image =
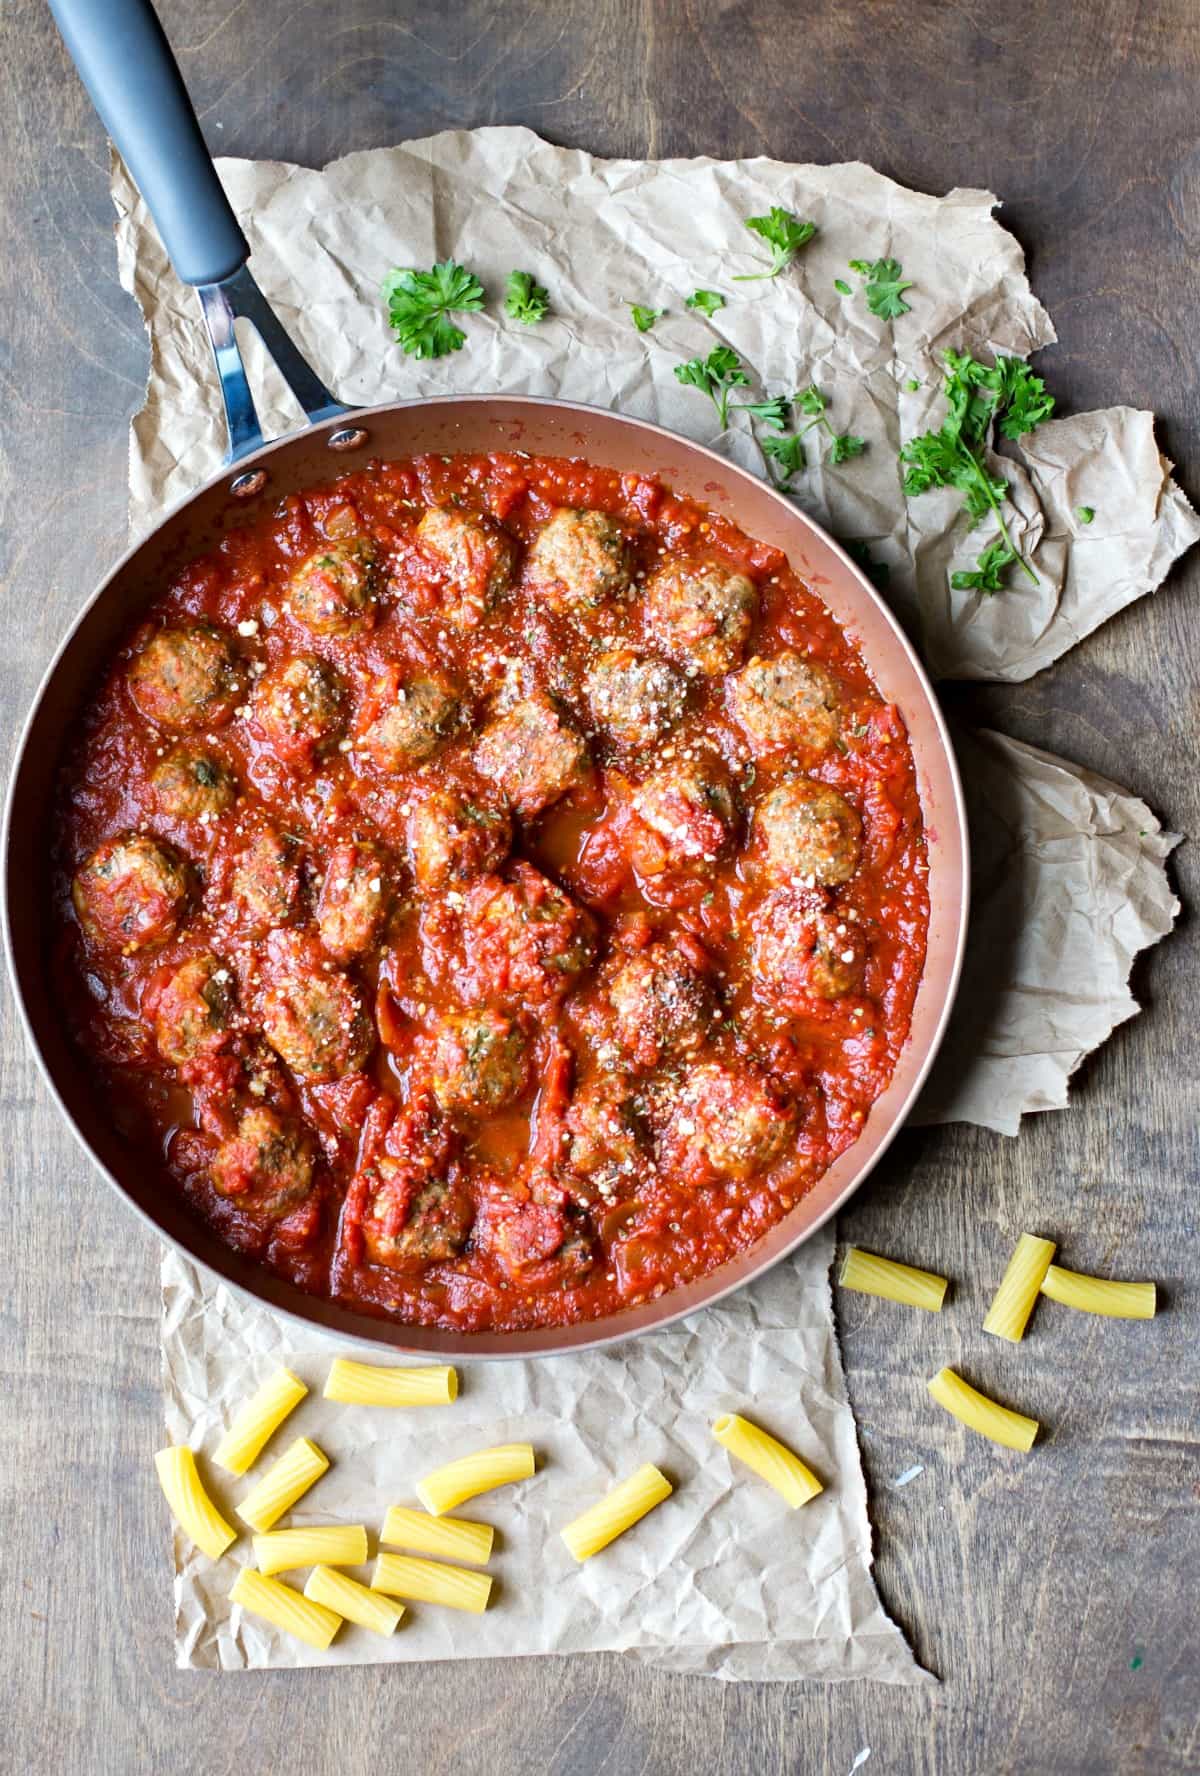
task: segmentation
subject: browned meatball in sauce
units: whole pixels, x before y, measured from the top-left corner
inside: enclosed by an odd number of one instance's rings
[[[278,1219],[306,1199],[312,1186],[316,1157],[315,1141],[303,1125],[268,1106],[256,1104],[241,1116],[235,1135],[221,1145],[211,1165],[211,1180],[217,1191],[247,1213],[269,1219]]]
[[[606,994],[615,1016],[614,1037],[629,1065],[645,1069],[696,1052],[707,1036],[713,1006],[708,978],[682,950],[661,939],[633,954],[619,959],[607,974]]]
[[[343,690],[337,675],[325,662],[306,656],[296,656],[268,670],[257,682],[250,707],[253,720],[277,757],[284,761],[306,761],[327,751],[343,726]]]
[[[236,994],[232,972],[215,954],[206,953],[190,958],[174,971],[157,994],[153,1012],[156,1046],[165,1059],[180,1066],[220,1047],[226,1040],[234,1010]]]
[[[441,615],[456,628],[469,629],[485,617],[512,583],[515,551],[511,537],[489,518],[452,507],[432,507],[426,510],[416,528],[416,538],[421,550],[442,581]]]
[[[460,715],[460,701],[456,688],[444,674],[433,672],[405,675],[394,666],[375,679],[356,716],[354,736],[356,749],[365,753],[380,770],[394,772],[411,767],[430,757],[453,729]]]
[[[508,854],[512,841],[512,824],[507,809],[481,792],[440,785],[431,786],[411,803],[406,832],[409,859],[417,889],[426,894],[448,887],[455,888],[497,867]]]
[[[458,1112],[474,1116],[485,1115],[504,1108],[524,1093],[528,1076],[527,1042],[522,1031],[512,1019],[489,1007],[443,1016],[433,1035],[430,1060],[430,1085],[439,1107],[446,1112]]]
[[[743,1181],[769,1168],[783,1154],[795,1124],[795,1113],[763,1079],[750,1071],[706,1061],[694,1067],[670,1093],[668,1115],[661,1145],[661,1163],[685,1183],[697,1183],[713,1177]]]
[[[370,949],[376,942],[386,916],[389,896],[386,859],[376,845],[347,839],[337,844],[330,854],[317,905],[317,922],[323,946],[336,961],[347,962]]]
[[[760,801],[754,811],[749,852],[764,880],[773,885],[792,884],[833,886],[846,882],[856,871],[860,859],[862,831],[860,817],[840,793],[822,783],[805,778],[790,778],[779,784]]]
[[[294,619],[318,635],[350,631],[359,624],[374,602],[376,588],[375,551],[370,538],[360,537],[354,539],[326,543],[307,558],[293,573],[288,581],[286,595],[288,608]]]
[[[467,997],[519,1006],[526,1001],[547,1002],[563,994],[590,963],[595,953],[595,926],[592,917],[555,884],[526,862],[515,862],[508,880],[485,876],[468,890],[462,928],[468,974],[462,984]]]
[[[235,856],[229,876],[227,893],[221,893],[216,911],[228,917],[243,938],[263,937],[273,928],[288,924],[298,912],[301,894],[300,848],[294,836],[281,832],[269,822],[251,828]]]
[[[687,683],[680,673],[665,660],[622,647],[602,654],[588,673],[584,689],[591,717],[618,744],[633,749],[646,748],[679,721],[687,698]]]
[[[714,755],[705,754],[689,759],[676,759],[648,778],[634,794],[632,807],[646,831],[636,846],[636,861],[643,874],[650,876],[674,870],[696,872],[717,861],[729,846],[736,818],[736,809],[724,766]]]
[[[80,922],[89,937],[101,946],[128,955],[165,941],[176,931],[188,902],[191,882],[188,864],[169,846],[144,834],[132,833],[102,843],[76,874],[71,894]]]
[[[667,559],[654,571],[645,584],[645,618],[650,638],[688,671],[711,678],[732,670],[741,662],[757,613],[757,595],[753,584],[746,576],[718,562]]]
[[[557,612],[584,612],[626,592],[629,586],[628,543],[620,525],[604,512],[564,508],[556,511],[533,540],[526,563],[525,581],[539,601]]]
[[[376,1164],[377,1181],[371,1192],[362,1226],[364,1244],[369,1262],[396,1270],[451,1260],[461,1251],[473,1226],[474,1204],[464,1183],[439,1175],[414,1185],[411,1169],[383,1156]]]
[[[199,623],[180,627],[163,627],[150,639],[130,664],[128,675],[129,692],[139,712],[156,726],[181,733],[218,727],[227,721],[242,697],[243,683],[235,654],[227,638],[212,624]]]
[[[765,989],[769,1000],[802,1011],[809,1000],[833,1001],[859,989],[865,962],[866,944],[861,928],[835,909],[819,903],[812,893],[784,888],[769,894],[753,920],[753,956],[755,980]]]
[[[267,940],[260,998],[263,1031],[269,1043],[298,1077],[320,1082],[334,1080],[361,1067],[373,1049],[376,1035],[357,983],[327,959],[313,941],[299,932],[275,931]]]
[[[224,764],[213,754],[198,747],[182,745],[175,748],[162,759],[151,774],[151,786],[157,807],[171,819],[210,822],[234,804],[237,794],[237,783]]]
[[[826,669],[786,650],[770,659],[755,656],[729,682],[727,694],[731,713],[747,735],[757,755],[788,751],[801,763],[814,763],[831,748],[839,734],[841,698],[837,682]]]
[[[478,774],[501,789],[520,819],[531,820],[583,780],[588,764],[587,746],[581,737],[567,725],[550,699],[538,693],[522,701],[487,725],[476,744],[471,759]]]

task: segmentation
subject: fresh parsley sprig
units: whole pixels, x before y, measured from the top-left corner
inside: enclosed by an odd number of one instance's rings
[[[1002,569],[1016,562],[1034,585],[1039,584],[1033,568],[1016,549],[1001,508],[1010,491],[1006,477],[992,473],[985,464],[985,453],[991,429],[997,425],[1004,436],[1015,440],[1030,431],[1053,412],[1054,402],[1041,379],[1020,359],[1002,356],[990,367],[967,355],[949,351],[945,357],[943,390],[950,407],[942,426],[913,438],[900,452],[905,467],[904,492],[912,498],[934,487],[952,486],[964,494],[968,513],[976,521],[994,512],[1006,552],[1003,563],[994,545],[979,558],[976,575],[954,575],[953,582],[960,590],[979,582],[979,590],[1000,590]]]
[[[793,213],[778,206],[772,206],[768,215],[745,218],[745,226],[760,237],[771,249],[772,258],[767,269],[759,273],[738,275],[733,281],[750,281],[777,277],[792,261],[797,251],[811,240],[817,231],[817,225],[811,221],[802,221]]]
[[[685,300],[685,307],[703,313],[706,317],[710,318],[726,305],[726,299],[720,292],[704,289],[697,289]]]
[[[828,460],[833,464],[840,464],[862,454],[867,448],[866,440],[848,433],[837,433],[827,416],[828,398],[813,384],[789,397],[779,397],[759,403],[739,404],[745,411],[775,427],[784,435],[764,438],[759,442],[764,455],[776,464],[782,476],[776,483],[784,491],[790,491],[792,478],[807,467],[805,435],[819,426],[830,438]],[[810,420],[795,434],[785,434],[792,407]]]
[[[636,304],[629,304],[632,321],[635,327],[640,333],[648,332],[653,326],[657,319],[661,318],[663,311]]]
[[[778,396],[760,402],[746,403],[730,403],[736,410],[745,411],[755,418],[779,431],[785,431],[790,421],[791,398],[784,396]]]
[[[479,312],[484,306],[485,292],[477,277],[457,262],[448,261],[435,264],[430,270],[395,269],[383,280],[382,293],[391,327],[405,353],[423,359],[438,358],[461,349],[465,339],[463,331],[446,317],[450,314]]]
[[[507,277],[504,307],[510,317],[526,325],[533,325],[541,321],[549,311],[550,302],[548,290],[536,282],[531,273],[513,269]]]
[[[978,590],[989,594],[1001,590],[1003,585],[1003,576],[1008,567],[1020,558],[1006,537],[998,537],[978,555],[975,571],[956,571],[951,576],[951,585],[956,590]]]
[[[710,397],[717,411],[722,429],[727,429],[729,395],[734,388],[749,386],[749,378],[737,353],[728,346],[718,345],[704,358],[698,357],[675,366],[674,375],[679,382],[696,388]]]
[[[761,448],[764,455],[776,464],[780,472],[780,477],[776,483],[781,491],[790,491],[793,477],[808,467],[803,436],[796,434],[768,436],[761,440]]]
[[[829,458],[832,463],[839,464],[862,455],[867,448],[866,440],[858,436],[846,433],[837,433],[827,415],[828,399],[814,384],[794,396],[795,402],[801,413],[810,416],[810,423],[802,429],[802,435],[818,426],[828,433],[830,440]]]
[[[903,291],[914,286],[912,280],[904,280],[901,265],[893,257],[871,261],[856,259],[849,262],[850,269],[863,278],[868,309],[876,316],[886,319],[894,319],[910,311],[911,305],[903,298]]]

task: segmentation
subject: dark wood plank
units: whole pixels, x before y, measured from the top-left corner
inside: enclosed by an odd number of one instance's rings
[[[605,1658],[217,1679],[172,1670],[161,1522],[147,1461],[159,1438],[155,1245],[98,1185],[62,1130],[5,1001],[0,1066],[5,1184],[0,1360],[9,1437],[0,1470],[2,1764],[37,1774],[291,1767],[301,1773],[548,1771],[554,1776],[845,1771],[868,1744],[873,1772],[1183,1773],[1200,1767],[1198,1575],[1196,1198],[1200,1104],[1195,952],[1187,929],[1137,973],[1147,1010],[1086,1068],[1071,1112],[1034,1121],[1014,1144],[965,1128],[906,1135],[844,1221],[846,1237],[936,1260],[962,1282],[953,1320],[911,1324],[862,1299],[845,1304],[842,1332],[873,1498],[883,1593],[945,1685],[936,1696],[852,1688],[730,1686],[666,1677]],[[566,0],[540,7],[485,0],[432,9],[375,0],[277,0],[257,8],[168,0],[163,13],[217,150],[309,161],[450,126],[515,120],[604,154],[866,158],[913,186],[990,185],[1001,193],[1062,336],[1044,368],[1068,402],[1152,405],[1186,484],[1200,489],[1200,413],[1193,305],[1200,230],[1200,16],[1191,0],[1031,0],[713,5],[697,0]],[[123,536],[125,427],[145,377],[141,322],[114,279],[105,148],[39,0],[11,0],[0,25],[0,392],[0,579],[10,619],[0,713],[8,739],[64,622]],[[1183,829],[1200,826],[1195,564],[1029,686],[955,697],[973,712],[1130,783]],[[1073,1260],[1164,1278],[1171,1308],[1153,1328],[1101,1327],[1065,1316],[1020,1350],[973,1359],[973,1372],[1044,1415],[1054,1437],[1025,1465],[932,1431],[915,1441],[922,1377],[957,1351],[1018,1226],[1069,1234]],[[888,1481],[916,1460],[926,1472],[901,1492]],[[1191,899],[1197,863],[1187,847],[1177,873]]]

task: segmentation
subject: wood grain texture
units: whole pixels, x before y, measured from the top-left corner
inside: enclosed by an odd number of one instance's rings
[[[1138,972],[1146,1014],[1119,1032],[1079,1080],[1072,1110],[1030,1122],[1017,1143],[958,1127],[904,1136],[844,1220],[844,1237],[949,1272],[959,1287],[940,1320],[848,1298],[841,1325],[872,1495],[883,1595],[945,1685],[930,1696],[863,1687],[729,1686],[644,1672],[615,1657],[215,1678],[173,1671],[163,1517],[149,1460],[160,1439],[156,1245],[96,1181],[58,1122],[5,998],[0,1062],[4,1185],[0,1370],[7,1436],[0,1472],[0,1767],[41,1776],[290,1769],[298,1776],[539,1772],[552,1776],[839,1775],[870,1745],[867,1773],[1181,1776],[1200,1768],[1197,1199],[1200,1053],[1194,932],[1188,924]],[[781,0],[567,0],[563,3],[276,0],[168,0],[161,9],[216,150],[313,162],[447,126],[516,121],[603,154],[865,158],[913,186],[992,185],[1030,253],[1033,277],[1063,336],[1041,365],[1067,403],[1153,406],[1185,485],[1200,490],[1200,425],[1194,269],[1200,246],[1200,17],[1193,0],[862,0],[794,7]],[[6,747],[65,621],[123,538],[125,427],[144,381],[141,321],[114,279],[105,145],[39,0],[9,0],[0,23],[0,575],[9,631],[0,707]],[[1195,560],[1153,600],[1131,609],[1031,685],[954,693],[957,708],[1118,777],[1184,830],[1200,828]],[[1168,1308],[1151,1327],[1113,1327],[1061,1312],[1021,1346],[989,1349],[975,1332],[1015,1231],[1025,1227],[1068,1240],[1069,1263],[1161,1278]],[[1042,1419],[1052,1434],[1029,1460],[992,1451],[922,1407],[923,1379],[945,1361]],[[1188,846],[1177,861],[1182,892],[1192,900],[1197,858]],[[926,1471],[902,1491],[889,1481],[917,1461]]]

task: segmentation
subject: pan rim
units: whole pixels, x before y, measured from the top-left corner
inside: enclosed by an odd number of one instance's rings
[[[8,778],[0,837],[0,915],[7,968],[25,1034],[56,1108],[92,1165],[155,1236],[218,1283],[305,1330],[394,1356],[442,1353],[465,1363],[572,1354],[608,1347],[672,1325],[721,1302],[788,1258],[845,1206],[892,1145],[908,1117],[942,1045],[961,979],[970,905],[969,832],[962,783],[947,724],[926,669],[893,612],[839,542],[776,489],[715,450],[652,422],[591,404],[499,391],[413,398],[354,410],[272,440],[232,466],[227,464],[161,512],[153,528],[129,544],[75,614],[43,672],[19,730]],[[887,1108],[888,1121],[863,1162],[779,1249],[752,1261],[770,1233],[711,1272],[652,1301],[601,1318],[526,1331],[474,1333],[416,1326],[367,1314],[324,1296],[309,1296],[259,1265],[264,1288],[222,1272],[185,1240],[168,1231],[136,1198],[95,1150],[68,1105],[34,1027],[12,931],[12,814],[32,735],[48,692],[80,628],[133,559],[178,516],[229,477],[246,475],[291,444],[399,411],[477,407],[480,402],[604,420],[708,459],[721,475],[775,501],[792,525],[805,529],[833,554],[882,619],[923,696],[948,782],[953,833],[940,829],[939,840],[952,848],[945,867],[957,865],[959,892],[946,947],[953,947],[936,1018],[902,1098]],[[316,1312],[273,1300],[265,1285],[286,1288]],[[782,1227],[824,1183],[828,1171],[776,1227]],[[853,1156],[889,1086],[872,1107],[862,1134],[845,1155]],[[700,1296],[671,1309],[664,1304],[694,1291]],[[927,977],[924,969],[914,1003],[914,1018]],[[741,1273],[721,1282],[722,1272],[735,1266]],[[331,459],[331,478],[340,464]]]

